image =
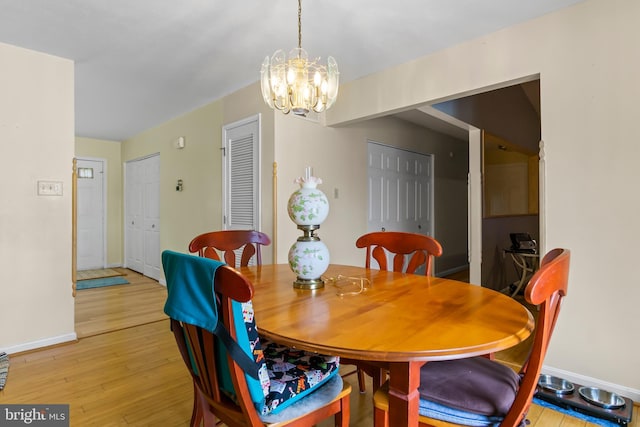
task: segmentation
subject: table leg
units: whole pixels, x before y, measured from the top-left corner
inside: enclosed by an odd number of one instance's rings
[[[418,389],[420,382],[420,368],[425,362],[396,362],[390,363],[389,370],[389,426],[418,426],[418,419],[419,397]]]

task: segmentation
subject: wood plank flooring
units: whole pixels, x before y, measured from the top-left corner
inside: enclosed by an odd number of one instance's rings
[[[166,297],[166,288],[156,281],[131,270],[117,268],[116,271],[122,274],[131,284],[111,286],[77,291],[75,303],[75,320],[76,334],[81,338],[116,330],[123,329],[161,320],[168,318],[163,311],[164,304]]]
[[[76,300],[76,329],[80,337],[78,342],[9,356],[11,362],[6,387],[0,394],[0,403],[45,404],[70,404],[70,425],[79,427],[92,426],[187,426],[190,419],[192,404],[192,383],[179,354],[162,309],[167,290],[154,281],[129,270],[124,270],[131,284],[79,291]],[[529,414],[532,427],[590,427],[595,425],[534,405]],[[371,387],[368,383],[367,394],[351,393],[351,426],[362,427],[372,425]],[[500,353],[502,359],[516,361],[522,357],[517,351]],[[637,406],[630,427],[640,427]],[[357,390],[357,377],[349,374],[345,379]],[[319,426],[330,427],[333,421],[327,419]],[[342,366],[343,373],[353,371],[352,366]]]

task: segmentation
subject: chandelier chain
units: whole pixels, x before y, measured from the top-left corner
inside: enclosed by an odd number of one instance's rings
[[[301,48],[302,33],[301,30],[301,0],[298,0],[298,48]]]

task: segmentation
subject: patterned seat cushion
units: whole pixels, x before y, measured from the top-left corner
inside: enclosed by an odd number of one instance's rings
[[[265,340],[261,342],[255,322],[252,302],[243,303],[233,302],[234,317],[238,344],[248,354],[252,355],[254,359],[260,366],[257,380],[245,374],[251,396],[259,415],[276,414],[296,402],[326,382],[332,377],[338,373],[339,363],[339,357],[329,356],[293,349]],[[222,378],[222,388],[230,395],[234,395],[233,387],[228,373],[221,372]],[[219,359],[220,366],[226,367],[226,356]],[[224,381],[225,376],[229,379]]]
[[[338,372],[339,364],[339,358],[295,349],[265,340],[263,350],[270,382],[269,392],[266,398],[264,413],[276,413],[309,393]]]

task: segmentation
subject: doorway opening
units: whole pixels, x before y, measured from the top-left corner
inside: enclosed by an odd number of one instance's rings
[[[516,279],[517,273],[503,251],[511,246],[509,233],[528,233],[536,239],[539,248],[545,248],[541,239],[544,220],[543,215],[543,187],[541,180],[544,176],[540,169],[543,164],[539,158],[541,135],[540,97],[540,81],[538,76],[531,76],[518,81],[507,83],[501,88],[436,104],[431,107],[446,115],[476,128],[481,136],[475,140],[469,139],[470,150],[475,149],[479,155],[469,161],[480,162],[475,165],[470,164],[470,186],[476,180],[476,194],[470,193],[470,197],[481,195],[480,205],[476,207],[477,211],[470,211],[470,223],[476,218],[482,219],[470,234],[470,240],[475,238],[481,241],[481,246],[473,250],[473,242],[470,242],[470,258],[477,263],[479,257],[481,273],[477,278],[483,286],[500,290]],[[503,160],[495,161],[495,151],[510,152],[510,157],[523,156],[527,160],[507,161]],[[504,183],[509,179],[505,173],[512,178],[514,173],[519,177],[518,195],[508,195],[514,189]],[[493,180],[493,194],[486,195],[487,179]],[[471,172],[472,167],[480,167],[480,173],[475,177]],[[488,157],[493,157],[489,167],[491,176],[487,175]],[[481,134],[492,134],[488,141]],[[480,149],[470,145],[480,143]]]

